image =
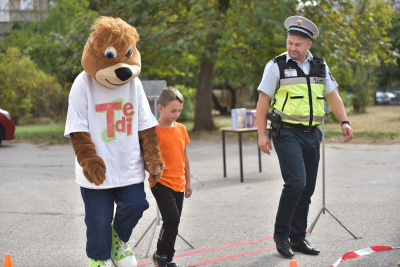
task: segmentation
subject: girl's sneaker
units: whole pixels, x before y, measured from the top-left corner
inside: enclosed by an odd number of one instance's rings
[[[152,257],[152,260],[154,267],[165,267],[169,266],[167,264],[167,255],[157,255],[156,252],[155,252]]]
[[[90,259],[89,263],[89,267],[115,267],[115,266],[111,260],[110,259],[105,261],[96,260]]]
[[[116,267],[136,267],[137,265],[137,261],[133,252],[131,249],[129,242],[123,242],[118,236],[112,225],[112,241],[111,254],[111,258]]]
[[[175,262],[172,261],[168,261],[170,262],[167,262],[167,267],[178,267]]]

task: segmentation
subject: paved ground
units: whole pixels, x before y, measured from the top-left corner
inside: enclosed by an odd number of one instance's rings
[[[282,185],[276,154],[262,156],[263,171],[259,174],[256,144],[250,141],[244,142],[244,183],[240,183],[237,138],[230,137],[227,146],[228,178],[223,178],[222,163],[222,146],[219,138],[210,139],[204,138],[194,139],[188,147],[194,190],[193,196],[185,201],[180,233],[192,245],[194,249],[178,238],[176,247],[178,257],[174,260],[181,266],[266,266],[289,267],[290,261],[281,257],[276,251],[272,239],[274,219]],[[58,266],[67,267],[86,266],[84,212],[78,186],[74,183],[74,156],[72,148],[68,145],[41,147],[32,144],[4,142],[0,148],[0,266],[6,253],[11,254],[13,266]],[[330,266],[345,253],[377,245],[400,247],[400,163],[400,144],[354,144],[328,143],[326,147],[326,207],[354,234],[362,239],[355,239],[328,213],[322,214],[309,238],[310,242],[323,252],[318,256],[295,255],[299,267]],[[400,249],[393,249],[341,262],[340,266],[392,266],[400,262]],[[133,247],[156,216],[156,204],[150,192],[146,187],[148,200],[151,206],[134,231],[131,241]],[[310,222],[316,217],[322,206],[322,167],[308,218]],[[145,256],[153,228],[152,227],[135,249],[140,266],[152,266]],[[157,225],[155,236],[151,243],[150,253],[154,251],[159,229]]]

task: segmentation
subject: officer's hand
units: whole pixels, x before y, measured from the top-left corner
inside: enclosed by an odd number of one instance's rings
[[[259,147],[261,151],[270,155],[270,151],[272,148],[270,139],[266,135],[262,136],[259,135],[258,140]]]
[[[344,142],[350,142],[348,141],[352,140],[353,136],[353,131],[350,126],[351,125],[349,125],[345,123],[345,124],[342,125],[342,130],[343,134],[346,139],[345,138]]]

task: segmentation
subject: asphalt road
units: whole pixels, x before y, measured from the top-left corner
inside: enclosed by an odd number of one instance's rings
[[[258,172],[258,163],[256,143],[248,141],[243,144],[244,164],[244,183],[240,183],[237,138],[230,137],[227,146],[227,178],[223,178],[222,161],[222,144],[219,138],[194,138],[188,148],[194,192],[192,197],[185,200],[180,229],[180,235],[195,248],[192,248],[181,239],[177,239],[175,260],[179,266],[265,266],[290,267],[290,260],[283,258],[276,252],[272,238],[274,220],[283,183],[280,174],[278,161],[274,149],[271,156],[262,154],[262,173]],[[42,147],[26,143],[4,142],[0,148],[0,262],[2,266],[6,252],[10,254],[14,267],[41,266],[58,266],[65,267],[88,266],[88,260],[85,254],[85,240],[84,210],[78,186],[74,180],[74,154],[70,145],[59,145]],[[345,253],[379,245],[400,247],[400,162],[400,144],[354,144],[330,143],[326,145],[325,159],[325,207],[340,220],[350,232],[361,239],[356,239],[328,213],[322,214],[308,240],[321,251],[320,256],[294,255],[299,267],[330,266]],[[352,266],[394,267],[400,261],[400,249],[392,249],[340,262],[339,267]],[[157,215],[155,201],[147,185],[146,190],[150,207],[135,229],[131,239],[133,247]],[[154,238],[150,240],[154,228],[150,227],[149,231],[134,249],[140,266],[151,266],[146,253],[151,240],[150,254],[154,251],[159,230],[156,225]],[[323,203],[322,179],[322,160],[317,187],[310,210],[309,223],[318,215]]]

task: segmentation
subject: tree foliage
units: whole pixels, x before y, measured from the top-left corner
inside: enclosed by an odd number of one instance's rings
[[[109,15],[120,16],[139,29],[142,39],[140,46],[144,66],[143,73],[148,79],[162,77],[170,84],[178,83],[197,88],[194,130],[209,130],[213,128],[211,113],[211,87],[226,88],[257,87],[262,75],[262,70],[268,61],[285,50],[285,40],[286,36],[283,22],[289,15],[299,15],[309,18],[317,24],[322,34],[313,41],[312,52],[325,58],[340,86],[352,86],[365,84],[364,78],[373,78],[361,74],[370,72],[373,67],[382,63],[389,64],[397,59],[390,53],[390,38],[386,35],[391,26],[391,18],[394,14],[387,1],[367,0],[319,1],[317,5],[315,1],[231,1],[227,0],[199,1],[188,0],[184,1],[129,1],[119,0],[113,5],[107,5],[107,1],[97,0],[97,8]],[[363,91],[370,92],[370,87],[355,91],[353,106],[359,111],[372,101],[357,98],[371,97]],[[370,79],[367,84],[371,86],[374,82]]]
[[[9,111],[17,122],[23,123],[28,121],[33,116],[41,116],[57,113],[57,107],[62,99],[60,99],[61,87],[54,77],[45,73],[27,56],[23,56],[19,48],[8,48],[6,53],[0,53],[0,82],[0,106]]]
[[[390,85],[400,85],[400,30],[399,32],[400,26],[400,12],[395,12],[393,17],[391,21],[392,27],[388,31],[388,35],[390,38],[391,48],[389,52],[389,56],[395,60],[395,63],[391,62],[386,65],[383,59],[380,66],[378,69],[377,81],[379,85],[385,86]]]
[[[107,1],[92,1],[92,7],[108,15],[121,17],[137,28],[141,37],[139,48],[142,54],[143,74],[148,79],[166,79],[169,84],[183,84],[187,86],[197,88],[194,130],[198,131],[214,129],[211,113],[212,103],[212,86],[217,85],[224,87],[228,86],[233,88],[254,86],[258,84],[261,78],[263,68],[268,60],[284,51],[284,42],[276,46],[279,41],[284,41],[284,31],[281,26],[284,19],[283,14],[292,10],[297,1],[260,1],[199,0],[178,0],[164,1],[150,0],[126,1],[120,0],[114,1],[112,5],[107,5]]]
[[[43,87],[48,88],[50,92],[42,95],[31,92],[29,98],[33,101],[40,101],[33,98],[36,97],[41,97],[43,102],[50,103],[57,102],[56,111],[45,113],[46,108],[40,113],[35,113],[45,116],[54,116],[64,114],[67,107],[68,96],[71,85],[75,78],[82,70],[80,62],[84,44],[87,38],[90,26],[97,16],[97,12],[88,11],[88,2],[80,0],[58,0],[50,9],[48,14],[41,23],[33,22],[18,25],[0,44],[0,49],[4,54],[10,47],[18,47],[22,57],[24,54],[28,58],[39,68],[43,75],[46,74],[48,81],[52,75],[55,81],[62,85],[62,90],[58,93],[59,87],[48,87],[39,83],[32,83],[42,88],[29,87],[29,90],[40,92]],[[22,113],[18,114],[13,114],[14,117],[21,117],[25,121],[28,115]],[[29,83],[30,76],[20,76],[19,79],[28,80],[19,82]],[[51,90],[56,90],[58,94],[53,94]],[[26,103],[26,108],[30,103]],[[14,63],[18,65],[19,61]],[[17,60],[17,57],[12,57]]]
[[[397,59],[391,48],[389,32],[392,26],[391,21],[392,17],[395,16],[395,11],[391,9],[389,1],[369,0],[348,0],[342,1],[329,0],[322,1],[316,6],[305,5],[301,10],[304,15],[316,23],[319,27],[321,34],[315,41],[312,48],[327,61],[333,74],[338,82],[340,86],[349,86],[353,88],[352,104],[356,112],[360,112],[364,111],[366,106],[372,103],[372,87],[376,79],[374,69],[382,64],[386,65],[395,63]]]
[[[9,47],[19,47],[22,55],[26,55],[45,73],[52,75],[62,86],[63,104],[59,104],[59,113],[65,112],[68,92],[73,81],[82,69],[80,62],[83,48],[89,34],[89,28],[99,14],[121,18],[137,28],[141,39],[137,45],[142,57],[142,71],[141,78],[146,80],[159,79],[166,80],[169,85],[181,85],[187,88],[196,88],[195,97],[195,116],[194,130],[198,131],[215,129],[211,114],[212,104],[212,87],[229,88],[233,91],[238,88],[257,88],[262,76],[265,65],[269,60],[285,51],[286,30],[282,24],[288,16],[299,15],[311,19],[320,29],[320,37],[314,39],[311,53],[320,55],[325,59],[340,86],[360,86],[353,105],[367,105],[369,101],[361,101],[356,97],[369,97],[365,93],[374,81],[371,76],[364,73],[375,73],[373,68],[379,65],[394,64],[398,58],[396,52],[398,41],[393,41],[398,31],[391,29],[392,19],[395,15],[386,1],[374,0],[331,0],[321,1],[291,0],[249,0],[243,1],[221,0],[171,0],[167,1],[151,0],[57,0],[42,23],[33,23],[21,25],[7,36],[0,45],[0,52],[5,53]],[[392,23],[398,23],[398,19]]]
[[[84,45],[87,38],[90,26],[97,15],[95,12],[88,12],[88,2],[84,0],[59,0],[50,8],[49,13],[41,23],[33,22],[19,25],[18,29],[12,31],[0,45],[0,50],[4,51],[9,47],[19,47],[24,54],[29,56],[44,71],[55,76],[60,82],[67,83],[71,82],[82,69],[80,65],[80,61]]]

